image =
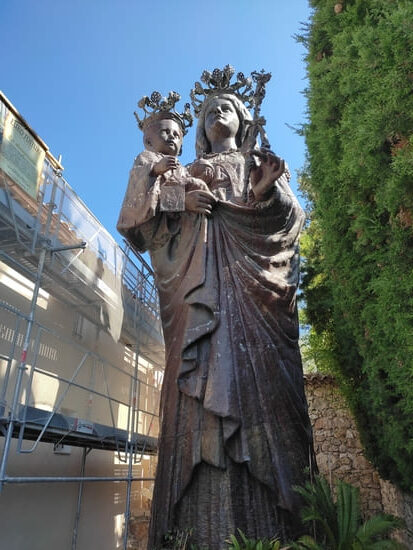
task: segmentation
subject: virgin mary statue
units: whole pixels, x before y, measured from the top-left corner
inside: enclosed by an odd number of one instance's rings
[[[306,482],[313,465],[312,435],[307,409],[299,349],[296,298],[299,266],[298,237],[305,217],[289,186],[289,174],[284,162],[266,149],[258,148],[256,141],[260,120],[253,119],[245,104],[248,100],[260,101],[259,94],[250,92],[251,81],[238,72],[236,84],[230,83],[234,71],[228,65],[223,71],[203,72],[204,89],[198,82],[192,95],[198,122],[196,143],[197,159],[188,168],[193,177],[202,179],[210,190],[193,190],[186,194],[185,211],[180,213],[161,212],[155,208],[141,220],[135,214],[133,227],[122,226],[122,231],[131,241],[150,252],[159,292],[166,349],[166,364],[161,403],[161,433],[148,550],[162,548],[163,535],[175,530],[190,530],[192,542],[200,548],[222,550],[229,535],[240,529],[249,537],[290,539],[301,534],[300,500],[293,487]],[[154,204],[153,184],[141,183],[148,204]]]

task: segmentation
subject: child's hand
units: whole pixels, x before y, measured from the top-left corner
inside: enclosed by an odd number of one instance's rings
[[[173,156],[169,155],[165,156],[153,166],[152,171],[152,175],[159,176],[163,174],[169,170],[173,170],[179,166],[179,161]]]

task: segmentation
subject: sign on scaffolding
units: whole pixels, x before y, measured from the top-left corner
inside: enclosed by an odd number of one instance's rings
[[[3,123],[0,120],[0,170],[2,170],[22,189],[33,198],[37,197],[45,155],[45,151],[15,116],[9,111]]]

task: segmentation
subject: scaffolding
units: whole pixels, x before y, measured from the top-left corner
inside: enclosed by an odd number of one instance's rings
[[[157,415],[164,360],[164,348],[157,294],[151,269],[142,256],[126,246],[122,250],[63,178],[61,166],[4,95],[0,93],[0,133],[7,116],[14,116],[25,130],[46,150],[38,193],[33,198],[16,180],[0,168],[0,289],[13,289],[6,300],[0,298],[0,429],[4,442],[0,465],[0,486],[27,483],[78,483],[78,494],[72,532],[71,549],[76,550],[84,484],[95,482],[121,482],[126,484],[123,538],[123,549],[127,548],[132,482],[153,482],[153,477],[134,476],[133,468],[143,457],[156,454],[159,423]],[[71,446],[83,448],[79,476],[8,475],[12,440],[19,455],[32,454],[41,443],[53,443],[55,452],[64,454]],[[116,452],[117,463],[127,466],[127,475],[103,476],[85,475],[87,458],[92,449]],[[113,344],[124,351],[121,365],[111,357]],[[52,322],[47,311],[51,300],[55,300],[57,312]],[[65,324],[70,315],[73,320],[71,332]],[[13,303],[9,296],[19,296]]]

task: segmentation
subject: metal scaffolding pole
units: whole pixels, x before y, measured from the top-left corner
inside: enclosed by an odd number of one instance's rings
[[[17,375],[14,389],[9,422],[7,428],[4,447],[0,467],[0,492],[2,491],[3,485],[6,478],[6,471],[11,442],[15,425],[18,420],[18,408],[23,378],[24,373],[27,369],[27,356],[31,340],[31,336],[35,318],[36,307],[39,294],[41,281],[47,252],[51,252],[54,250],[48,247],[47,242],[47,237],[49,233],[52,218],[58,178],[62,176],[59,171],[55,171],[48,212],[45,227],[45,238],[40,253],[33,291],[30,307],[30,311],[27,317],[27,325],[19,365],[17,368]],[[82,243],[77,247],[84,248],[85,243]]]
[[[80,518],[81,508],[83,489],[84,477],[86,462],[87,454],[91,451],[86,448],[83,448],[81,468],[81,480],[79,483],[78,497],[77,502],[77,506],[74,523],[72,537],[72,550],[76,550],[77,544],[78,527]]]
[[[131,489],[133,480],[132,471],[133,461],[134,451],[133,453],[134,446],[128,441],[128,452],[129,456],[128,469],[127,483],[126,502],[126,507],[124,517],[125,517],[124,524],[123,550],[127,550],[127,544],[129,531],[130,509]]]
[[[5,484],[35,483],[64,483],[69,482],[78,483],[82,481],[85,482],[124,482],[133,481],[131,482],[140,481],[154,481],[155,477],[111,476],[107,477],[101,476],[88,476],[84,477],[78,476],[71,476],[67,477],[61,476],[60,477],[54,476],[5,476],[1,481]]]
[[[24,373],[27,369],[26,365],[28,348],[30,343],[30,339],[34,321],[36,304],[40,288],[41,275],[43,270],[46,253],[45,246],[41,251],[31,304],[30,312],[28,317],[26,331],[20,362],[18,368],[12,403],[10,421],[8,425],[0,468],[0,493],[2,490],[4,481],[11,441],[16,420],[18,420],[17,416],[17,412],[22,382]]]
[[[28,316],[25,336],[20,361],[18,368],[11,409],[11,414],[10,421],[8,425],[0,468],[0,492],[2,491],[6,470],[11,441],[15,423],[17,419],[17,411],[21,389],[23,375],[26,370],[27,355],[30,343],[31,334],[34,322],[36,306],[39,293],[42,274],[47,251],[46,245],[44,245],[41,250],[38,265],[30,307],[30,311]],[[53,207],[53,202],[56,191],[57,178],[59,174],[55,172],[51,197],[45,228],[45,235],[49,234],[48,233],[52,217]]]

